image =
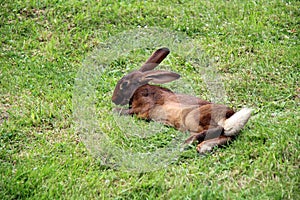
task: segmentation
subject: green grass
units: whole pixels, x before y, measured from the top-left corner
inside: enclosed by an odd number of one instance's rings
[[[153,3],[149,1],[46,1],[2,1],[0,12],[0,152],[0,199],[176,199],[300,199],[299,168],[300,162],[299,143],[300,139],[299,128],[299,86],[300,18],[299,1],[180,1],[157,1]],[[185,34],[199,42],[207,55],[214,60],[213,64],[224,81],[227,95],[226,104],[237,109],[245,105],[254,109],[254,114],[240,136],[229,147],[216,149],[212,154],[200,157],[192,147],[182,154],[178,160],[167,167],[152,172],[136,173],[114,169],[104,165],[89,152],[74,128],[74,120],[72,100],[75,79],[84,59],[99,45],[104,43],[108,38],[124,31],[146,26],[162,27]],[[118,60],[111,65],[117,70],[104,74],[103,79],[105,84],[96,96],[108,100],[112,93],[111,89],[119,78],[131,67],[136,67],[143,59],[135,60],[133,54]],[[194,90],[203,94],[202,98],[209,99],[210,95],[199,78],[191,70],[179,69],[184,63],[172,55],[167,64],[185,74],[187,79],[195,81]],[[154,137],[149,141],[136,141],[134,149],[150,142],[156,145],[160,141],[168,141],[168,129],[160,137]],[[120,134],[120,129],[112,123],[112,127],[106,127],[108,132]],[[108,112],[110,108],[99,102],[96,107],[103,112]],[[136,53],[146,58],[150,51]],[[129,138],[124,143],[133,141]]]

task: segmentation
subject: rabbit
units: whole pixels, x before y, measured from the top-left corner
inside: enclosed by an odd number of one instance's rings
[[[156,85],[151,85],[148,83],[161,84],[173,81],[180,78],[180,75],[174,72],[162,70],[154,70],[171,51],[167,48],[160,48],[154,52],[146,62],[142,66],[139,70],[135,70],[121,78],[118,82],[112,96],[112,102],[118,105],[129,105],[129,109],[117,109],[121,115],[135,115],[141,119],[157,121],[181,131],[188,131],[192,135],[183,142],[189,144],[194,142],[198,142],[196,149],[199,153],[206,153],[211,151],[216,146],[220,146],[226,144],[234,138],[245,125],[250,117],[252,110],[248,108],[244,108],[237,112],[235,112],[230,108],[224,105],[216,104],[191,95],[179,94],[174,93],[170,90]]]

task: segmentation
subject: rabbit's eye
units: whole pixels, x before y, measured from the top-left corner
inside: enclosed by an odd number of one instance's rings
[[[123,82],[120,86],[120,89],[122,89],[126,87],[127,87],[129,82],[127,81]]]

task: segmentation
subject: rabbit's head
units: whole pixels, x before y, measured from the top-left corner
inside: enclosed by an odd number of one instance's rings
[[[157,66],[158,66],[169,53],[170,52],[168,48],[162,48],[155,51],[151,57],[146,61],[140,69],[132,72],[126,75],[119,80],[117,84],[113,93],[112,100],[115,104],[120,105],[124,105],[128,104],[135,91],[141,86],[148,84],[150,82],[156,84],[167,83],[180,78],[180,75],[176,73],[162,70],[152,70]]]

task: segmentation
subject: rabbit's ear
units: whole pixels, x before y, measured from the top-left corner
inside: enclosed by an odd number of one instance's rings
[[[170,52],[171,51],[167,48],[161,48],[157,50],[156,50],[143,65],[139,70],[139,71],[143,72],[148,71],[153,69],[161,63],[167,56]]]
[[[176,73],[162,70],[156,70],[154,71],[150,71],[144,72],[144,74],[142,78],[142,82],[147,82],[145,83],[151,82],[155,84],[160,84],[170,82],[172,81],[180,78],[180,75]]]

